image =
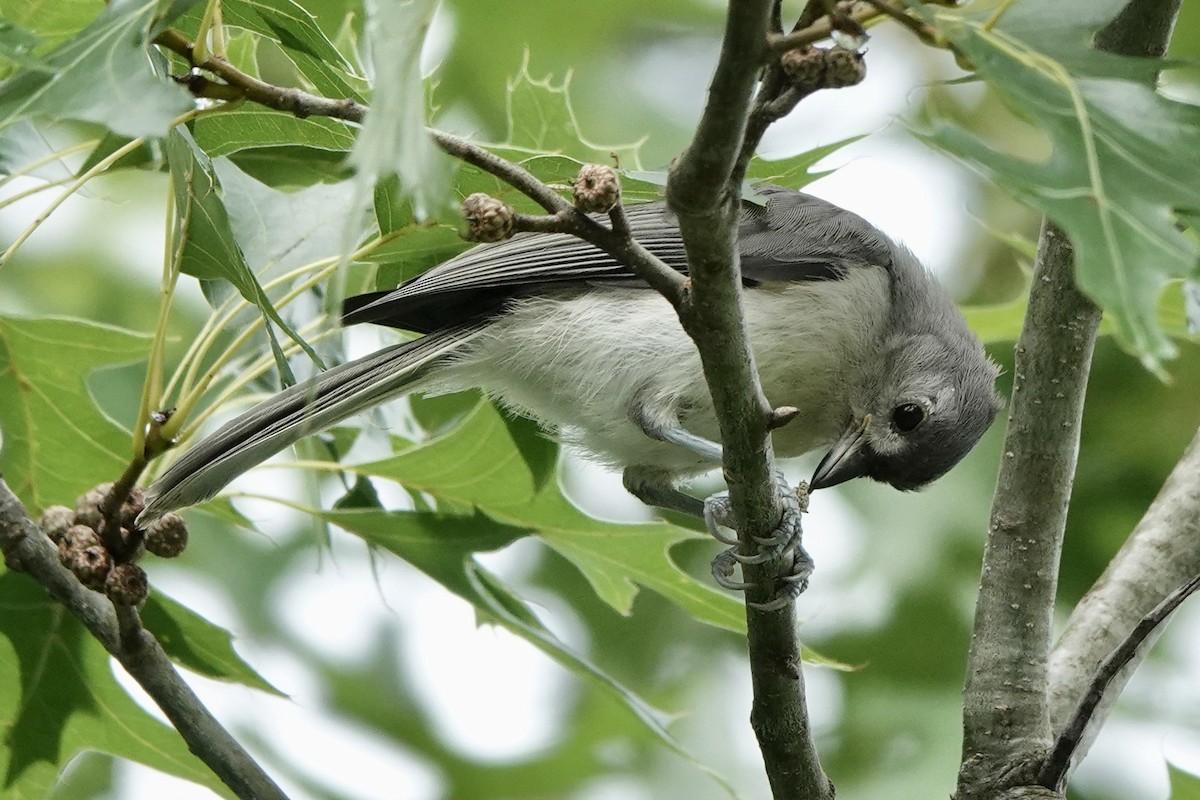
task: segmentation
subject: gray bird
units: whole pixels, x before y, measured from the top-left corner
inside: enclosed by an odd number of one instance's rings
[[[502,243],[475,247],[390,291],[353,297],[344,304],[344,323],[372,322],[426,335],[323,372],[262,402],[191,448],[151,487],[143,521],[211,497],[232,479],[295,441],[406,392],[434,394],[479,387],[500,404],[536,420],[563,441],[581,447],[598,461],[625,470],[626,486],[651,503],[697,512],[703,507],[667,486],[720,465],[717,424],[696,351],[667,301],[609,255],[568,235],[522,234]],[[994,386],[997,370],[953,303],[912,254],[858,216],[807,194],[776,187],[759,187],[760,203],[744,202],[739,228],[739,248],[748,330],[765,394],[773,406],[794,406],[800,414],[773,435],[775,452],[786,458],[829,447],[809,486],[818,490],[862,475],[906,490],[919,488],[945,473],[973,448],[1001,407]],[[688,264],[678,227],[661,201],[626,209],[634,237],[670,266],[686,274]]]

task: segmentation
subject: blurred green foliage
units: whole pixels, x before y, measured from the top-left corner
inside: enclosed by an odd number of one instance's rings
[[[714,546],[687,529],[657,523],[634,526],[588,520],[559,490],[554,445],[469,395],[414,401],[415,422],[402,438],[348,427],[300,448],[335,499],[273,540],[256,532],[244,509],[223,498],[190,513],[193,545],[184,559],[150,573],[210,587],[236,609],[236,636],[255,653],[284,653],[304,664],[330,715],[367,729],[390,749],[435,768],[446,798],[595,797],[607,780],[647,797],[728,797],[701,762],[748,797],[765,793],[760,764],[729,743],[748,739],[738,601],[715,591],[705,573]],[[449,213],[420,220],[398,183],[356,187],[346,165],[356,128],[338,121],[291,116],[248,106],[202,115],[169,137],[153,136],[92,183],[0,271],[0,466],[32,508],[63,501],[121,470],[141,390],[148,339],[157,322],[160,248],[172,178],[184,278],[167,326],[169,375],[197,340],[212,310],[248,297],[263,310],[243,309],[216,327],[200,368],[215,370],[211,403],[227,388],[270,390],[291,329],[331,360],[345,355],[322,314],[342,293],[392,284],[463,248]],[[948,794],[958,759],[959,703],[979,558],[1002,432],[998,425],[962,465],[925,493],[905,496],[874,485],[845,487],[851,513],[843,525],[809,529],[809,541],[835,538],[852,552],[834,572],[819,570],[800,608],[804,641],[854,670],[811,669],[822,756],[843,797],[902,800]],[[471,135],[551,181],[568,180],[580,162],[619,154],[631,198],[652,198],[666,166],[685,144],[720,44],[721,4],[688,0],[562,4],[557,0],[445,0],[432,24],[427,102],[433,123]],[[555,739],[541,749],[503,761],[468,754],[448,736],[412,675],[404,622],[384,606],[425,580],[409,570],[388,590],[358,587],[380,618],[369,647],[333,658],[289,625],[281,588],[314,572],[315,552],[348,547],[346,533],[321,528],[316,515],[362,538],[380,564],[398,555],[448,589],[438,603],[469,602],[480,621],[505,626],[548,654],[565,679]],[[165,76],[184,71],[177,58],[140,58],[145,42],[122,34],[132,22],[165,13],[189,36],[202,24],[202,3],[0,0],[0,127],[0,164],[7,175],[72,142],[97,142],[64,162],[76,175],[187,108]],[[135,706],[112,679],[104,653],[22,576],[3,573],[0,669],[5,797],[45,797],[59,768],[72,764],[52,793],[59,800],[117,798],[111,754],[221,790],[169,731]],[[1064,611],[1087,590],[1141,514],[1200,422],[1200,360],[1173,299],[1158,318],[1182,350],[1163,383],[1111,340],[1102,341],[1094,364],[1061,582]],[[266,80],[338,97],[370,97],[368,32],[357,0],[226,0],[230,61]],[[1008,374],[1027,280],[1019,266],[1037,233],[1037,216],[977,177],[963,174],[984,225],[948,218],[973,238],[969,256],[982,267],[968,315]],[[911,116],[952,126],[958,141],[999,143],[1025,155],[1080,148],[1029,123],[1036,116],[993,89],[933,84],[911,89]],[[227,632],[165,597],[147,611],[147,621],[180,665],[246,693],[271,689],[258,664],[230,648]],[[321,799],[353,796],[315,778],[287,755],[294,742],[246,732],[272,769]],[[755,175],[801,185],[826,149],[755,167]],[[1171,54],[1184,59],[1200,54],[1200,10],[1185,3]],[[950,57],[910,42],[903,52],[925,82],[947,75]],[[339,474],[331,458],[379,440],[398,452]],[[479,171],[459,168],[452,191],[513,194]],[[644,88],[661,82],[696,90],[675,108]],[[13,238],[59,189],[35,197],[23,223],[0,216],[4,236]],[[398,480],[415,510],[384,511],[380,498]],[[1027,0],[1018,6],[1062,16],[1085,4]],[[1194,158],[1165,139],[1150,143],[1165,163]],[[520,560],[521,568],[493,568],[484,553],[498,549]],[[1077,794],[1090,800],[1120,800],[1111,787],[1092,784]],[[998,168],[991,171],[1026,201],[1037,169],[1018,187]],[[1196,94],[1195,74],[1178,69],[1173,86]],[[984,78],[1002,86],[1013,74],[1000,62]],[[337,257],[356,246],[372,248],[338,270]],[[1192,697],[1171,721],[1196,724]],[[226,358],[224,348],[248,330],[246,347]],[[1194,791],[1186,777],[1174,775],[1176,798]],[[1149,719],[1156,710],[1129,704],[1123,714]],[[990,54],[985,41],[970,44],[982,65]],[[43,663],[56,684],[33,684]],[[288,362],[300,373],[312,367],[303,355]],[[294,291],[300,298],[275,310],[269,306]],[[115,99],[154,84],[147,97]],[[333,276],[303,288],[323,268]],[[94,43],[83,59],[72,46]]]

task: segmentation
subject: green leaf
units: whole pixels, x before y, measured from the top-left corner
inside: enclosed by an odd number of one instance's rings
[[[1189,281],[1184,284],[1183,290],[1186,312],[1186,325],[1188,332],[1192,335],[1200,335],[1200,282],[1194,281]]]
[[[486,402],[450,433],[386,460],[346,467],[360,473],[387,478],[459,507],[474,507],[496,521],[512,528],[535,531],[539,538],[573,562],[587,578],[599,596],[620,613],[628,615],[640,585],[654,590],[704,622],[731,631],[744,631],[744,612],[741,602],[683,573],[670,557],[670,549],[679,542],[705,535],[663,523],[623,525],[592,520],[569,503],[553,481],[539,492],[537,475],[531,470],[502,414]]]
[[[258,107],[246,107],[227,113],[205,115],[194,123],[193,132],[197,145],[211,158],[236,153],[250,149],[292,146],[345,154],[354,144],[354,131],[348,124],[331,118],[315,117],[301,119],[291,114]]]
[[[333,503],[333,508],[340,511],[362,509],[382,509],[382,504],[373,483],[366,476],[358,476],[350,489]]]
[[[235,66],[257,77],[255,61],[259,58],[276,66],[290,62],[296,75],[281,78],[277,71],[270,76],[270,82],[281,85],[297,85],[326,97],[365,100],[366,82],[322,31],[309,11],[292,0],[223,0],[221,5],[223,22],[231,32],[242,30],[260,38],[252,47],[235,32],[236,47],[231,46],[227,54]],[[203,12],[196,10],[179,21],[178,26],[189,37],[194,38]],[[255,58],[242,61],[236,60],[253,51]]]
[[[226,159],[217,159],[212,165],[232,232],[248,263],[262,276],[275,275],[340,254],[344,231],[349,223],[348,239],[352,242],[362,237],[371,219],[364,212],[356,218],[346,216],[354,207],[354,188],[350,183],[318,184],[296,191],[278,191],[255,180]]]
[[[275,338],[272,322],[303,348],[317,364],[320,360],[308,344],[281,318],[252,271],[236,236],[222,194],[222,187],[212,163],[185,130],[175,129],[167,138],[167,152],[181,227],[174,239],[182,244],[181,271],[203,280],[223,280],[230,284],[267,319],[266,329],[281,373],[288,379],[290,371]]]
[[[161,140],[153,139],[124,155],[108,167],[109,172],[121,169],[156,167],[162,163]],[[107,132],[75,172],[81,176],[133,140],[129,137]]]
[[[808,151],[788,158],[773,160],[767,160],[756,156],[750,163],[746,176],[748,180],[775,184],[794,189],[800,189],[831,172],[811,172],[812,168],[823,159],[844,147],[861,140],[864,136],[852,136]]]
[[[168,138],[167,156],[172,175],[176,204],[185,229],[178,232],[183,245],[181,264],[183,272],[204,280],[223,279],[236,287],[243,297],[258,305],[263,292],[253,274],[233,233],[228,213],[221,197],[221,188],[211,162],[187,131],[176,130]]]
[[[230,632],[214,624],[159,592],[150,595],[142,610],[143,623],[156,638],[173,661],[194,672],[214,679],[234,682],[280,696],[284,694],[261,676],[237,654],[232,645],[232,636]]]
[[[419,394],[410,395],[408,399],[414,419],[426,433],[434,436],[444,434],[460,423],[475,410],[481,401],[481,394],[479,390],[466,391],[429,397]]]
[[[462,506],[479,508],[487,511],[526,506],[535,498],[536,481],[524,462],[502,414],[491,403],[481,402],[461,424],[445,435],[431,439],[426,443],[383,460],[345,467],[353,471],[396,481],[411,489],[427,492],[438,498]]]
[[[698,620],[720,628],[740,633],[745,633],[745,611],[741,600],[720,592],[682,571],[669,556],[674,544],[690,539],[707,540],[707,535],[664,523],[621,524],[598,521],[584,515],[556,490],[540,494],[535,504],[512,516],[498,515],[500,519],[511,523],[519,521],[535,528],[540,538],[578,567],[602,599],[624,616],[630,614],[639,586],[649,588],[678,605]]]
[[[628,709],[668,747],[728,787],[713,771],[690,755],[668,730],[669,715],[653,707],[590,661],[567,647],[543,625],[529,606],[496,576],[479,565],[472,556],[477,552],[498,550],[528,533],[523,529],[498,523],[481,514],[468,517],[456,517],[426,512],[340,511],[322,512],[312,511],[321,518],[397,555],[420,569],[455,594],[471,603],[487,619],[492,620],[529,641],[567,669],[601,687]]]
[[[0,86],[0,130],[22,119],[79,120],[100,123],[115,132],[132,137],[162,136],[172,121],[195,105],[187,91],[153,73],[147,54],[151,26],[154,21],[156,3],[139,0],[114,0],[89,27],[46,55],[36,67],[21,69]]]
[[[232,34],[227,37],[225,57],[228,62],[247,74],[257,77],[261,77],[258,62],[258,54],[259,38],[251,32],[245,31],[234,33],[234,29],[227,29],[227,33]]]
[[[1010,301],[989,305],[971,305],[960,308],[969,326],[984,343],[1014,342],[1021,332],[1029,298],[1027,283]],[[1157,314],[1158,321],[1164,331],[1174,339],[1195,339],[1199,332],[1190,327],[1187,308],[1186,283],[1175,281],[1167,286],[1159,299]],[[1106,315],[1101,322],[1099,333],[1102,337],[1117,334],[1117,324],[1111,315]]]
[[[75,498],[93,485],[117,478],[132,456],[129,434],[100,412],[84,384],[89,373],[99,368],[132,362],[145,357],[150,337],[124,330],[85,321],[49,318],[35,320],[0,315],[0,470],[18,495],[33,510],[56,504],[73,504]]]
[[[218,114],[204,115],[191,124],[198,145],[212,158],[228,156],[242,169],[263,183],[275,187],[307,186],[319,182],[333,182],[350,178],[351,172],[345,157],[354,143],[355,129],[342,121],[326,117],[299,118],[292,114],[250,104]],[[256,33],[244,32],[231,37],[226,55],[229,61],[248,74],[258,77],[257,54],[261,42]],[[281,79],[275,74],[271,79],[277,82]]]
[[[1034,122],[1051,141],[1054,151],[1045,162],[1033,162],[996,150],[954,123],[938,118],[922,135],[1005,187],[1028,205],[1050,216],[1067,231],[1074,245],[1079,285],[1113,317],[1120,340],[1154,370],[1175,351],[1157,318],[1158,298],[1169,279],[1196,275],[1200,244],[1176,226],[1178,211],[1200,207],[1200,160],[1178,158],[1179,153],[1200,152],[1200,108],[1171,100],[1154,91],[1154,75],[1165,62],[1121,57],[1090,49],[1094,33],[1126,4],[1123,0],[1090,0],[1065,4],[1017,2],[1007,9],[993,29],[985,26],[997,3],[974,3],[964,9],[927,9],[928,19],[976,65],[977,70],[1017,113]]]
[[[556,83],[551,75],[538,79],[530,75],[528,52],[516,76],[508,80],[506,102],[508,117],[508,128],[504,146],[531,154],[562,154],[590,162],[610,163],[615,156],[623,168],[640,169],[639,151],[643,141],[620,144],[606,144],[589,141],[581,129],[570,99],[570,73]]]
[[[140,709],[113,678],[108,653],[35,582],[20,574],[0,572],[0,680],[10,690],[0,694],[0,721],[5,731],[5,747],[0,748],[0,767],[4,774],[2,795],[10,800],[42,800],[54,783],[58,768],[85,750],[105,752],[204,785],[225,798],[234,795],[189,751],[178,734]]]
[[[366,3],[366,36],[374,67],[375,80],[371,106],[349,160],[358,172],[360,185],[369,188],[388,175],[398,175],[400,188],[412,202],[417,219],[422,220],[443,208],[448,201],[451,160],[437,148],[426,130],[424,82],[420,70],[420,55],[424,39],[438,5],[438,0],[407,0],[403,2],[379,0]]]
[[[535,492],[539,492],[550,483],[556,474],[559,448],[557,444],[544,432],[538,424],[528,418],[505,412],[503,417],[509,433],[523,460],[533,480]]]
[[[11,174],[27,165],[54,155],[56,150],[39,127],[29,120],[24,120],[11,125],[0,133],[0,174]],[[72,174],[70,167],[61,159],[45,161],[41,166],[27,174],[50,181],[66,178]]]
[[[344,154],[301,146],[281,146],[243,149],[231,154],[228,158],[245,172],[263,184],[280,189],[310,186],[317,183],[331,183],[346,180],[353,175],[346,162]]]
[[[92,0],[58,0],[50,4],[42,0],[0,0],[0,17],[9,23],[19,26],[45,43],[54,46],[75,35],[88,26],[101,11],[103,7]]]
[[[1170,800],[1200,800],[1200,777],[1192,773],[1186,772],[1172,763],[1167,763],[1171,787]]]
[[[387,265],[381,270],[377,285],[381,289],[393,288],[400,282],[419,274],[466,249],[470,245],[464,242],[455,226],[430,223],[414,223],[399,231],[392,231],[396,236],[364,256],[365,261]]]
[[[33,53],[41,42],[37,36],[7,20],[0,19],[0,67],[4,67],[2,61],[7,61],[15,65],[36,70],[41,69],[49,71],[53,69],[45,65]]]
[[[622,195],[627,201],[638,202],[661,199],[666,172],[653,173],[641,170],[640,149],[643,142],[608,144],[592,141],[582,131],[571,102],[569,74],[558,82],[551,76],[536,79],[530,74],[528,52],[518,73],[507,81],[506,104],[507,131],[503,142],[485,145],[495,155],[520,164],[544,182],[553,185],[569,185],[584,163],[617,163],[622,169]],[[456,193],[464,195],[479,191],[504,199],[522,211],[541,211],[540,207],[510,186],[486,172],[470,166],[460,166],[455,182]]]
[[[325,62],[339,69],[349,72],[351,68],[350,64],[321,30],[312,14],[294,0],[226,0],[222,4],[222,17],[225,24],[255,32],[278,43],[283,47]]]
[[[527,534],[527,530],[504,525],[477,513],[472,516],[452,516],[429,512],[394,512],[372,509],[358,509],[322,511],[313,509],[312,513],[328,522],[348,530],[366,541],[396,554],[434,579],[454,593],[477,605],[482,603],[467,578],[466,566],[475,553],[496,551]]]
[[[1026,285],[1012,300],[1002,303],[988,305],[964,306],[961,310],[971,330],[985,343],[996,343],[1016,340],[1021,332],[1028,303],[1028,288]]]

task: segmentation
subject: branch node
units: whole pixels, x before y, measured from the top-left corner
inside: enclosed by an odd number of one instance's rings
[[[767,426],[768,430],[775,430],[783,427],[790,423],[801,412],[798,408],[791,406],[780,406],[771,411],[768,419]]]

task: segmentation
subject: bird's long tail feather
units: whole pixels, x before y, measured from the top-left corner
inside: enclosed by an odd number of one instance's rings
[[[454,354],[461,346],[479,334],[481,327],[472,325],[442,331],[411,341],[388,347],[364,357],[333,368],[282,391],[230,421],[186,452],[148,490],[146,508],[139,519],[142,524],[165,513],[209,499],[236,477],[304,437],[327,428],[359,412],[415,389],[430,372]]]

